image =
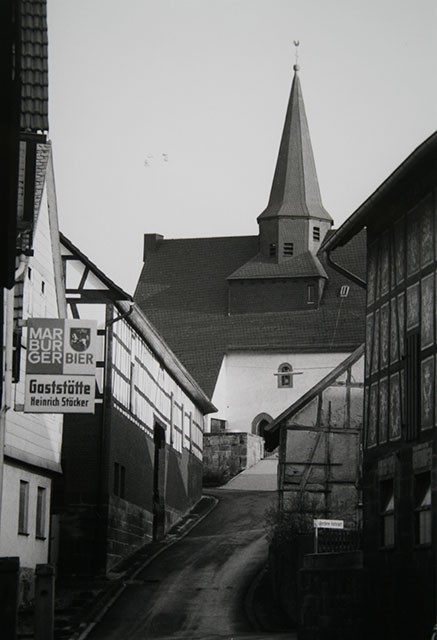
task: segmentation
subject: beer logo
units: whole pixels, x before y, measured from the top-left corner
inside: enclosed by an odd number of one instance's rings
[[[70,329],[70,345],[72,349],[78,352],[82,352],[87,350],[89,348],[91,340],[91,332],[89,328],[76,327]]]

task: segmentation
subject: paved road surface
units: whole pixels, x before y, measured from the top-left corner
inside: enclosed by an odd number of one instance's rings
[[[214,493],[220,501],[213,511],[186,536],[153,560],[127,587],[121,596],[105,615],[88,637],[93,640],[110,640],[197,639],[210,640],[221,638],[233,639],[242,638],[246,639],[293,638],[293,634],[263,634],[254,632],[245,610],[245,599],[250,585],[265,563],[267,551],[264,523],[265,510],[276,503],[275,493],[268,491],[231,491],[221,490]]]

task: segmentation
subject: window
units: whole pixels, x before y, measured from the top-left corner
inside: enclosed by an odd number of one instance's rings
[[[320,227],[313,227],[313,240],[319,242],[320,240]]]
[[[310,304],[314,304],[316,300],[315,297],[315,286],[311,284],[307,286],[307,303]]]
[[[44,539],[45,538],[46,512],[46,489],[43,487],[38,487],[37,490],[36,520],[36,537]]]
[[[269,255],[271,256],[275,256],[276,254],[276,243],[271,243],[269,249]]]
[[[41,281],[41,294],[44,295],[45,293],[45,282],[43,281]]]
[[[121,498],[125,498],[125,467],[118,463],[114,463],[114,481],[113,490],[114,494]]]
[[[28,535],[28,522],[29,500],[29,483],[26,481],[20,480],[19,497],[19,502],[18,525],[18,533],[24,535]]]
[[[394,547],[395,537],[394,488],[394,483],[393,478],[380,483],[380,521],[381,527],[380,531],[381,535],[381,546],[386,547]]]
[[[215,418],[211,418],[210,424],[211,426],[211,433],[218,433],[226,431],[227,423],[227,421],[225,420]]]
[[[417,474],[414,478],[414,494],[415,516],[415,543],[418,545],[430,544],[432,540],[431,535],[431,476],[430,472]]]
[[[291,365],[287,363],[283,363],[278,369],[278,388],[293,388],[293,377],[292,373],[293,369]]]
[[[28,268],[28,279],[31,280],[32,276],[32,270],[29,266]]]
[[[349,285],[342,285],[340,289],[340,297],[348,297],[348,296],[350,289]]]
[[[291,242],[285,242],[284,244],[283,251],[283,255],[286,256],[293,256],[294,250],[294,244]]]

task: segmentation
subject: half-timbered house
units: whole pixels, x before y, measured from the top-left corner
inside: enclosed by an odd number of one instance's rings
[[[368,249],[365,378],[365,412],[363,466],[363,541],[364,563],[369,582],[366,616],[373,638],[430,638],[436,614],[436,504],[436,362],[437,346],[436,329],[437,209],[437,132],[413,152],[339,229],[326,243],[325,248],[329,253],[346,243],[363,228],[367,227]]]
[[[272,447],[279,443],[278,462],[278,487],[280,508],[286,508],[290,501],[296,505],[303,494],[313,497],[315,511],[323,518],[342,520],[347,529],[358,529],[361,525],[361,475],[360,450],[363,415],[364,345],[362,345],[316,385],[266,427],[266,437]]]
[[[166,345],[143,313],[133,302],[129,296],[110,280],[66,238],[62,235],[62,251],[68,312],[71,317],[96,320],[100,354],[97,365],[95,414],[65,415],[62,460],[64,475],[56,496],[55,504],[60,526],[59,545],[59,570],[65,572],[95,572],[107,571],[144,544],[159,538],[200,499],[202,488],[202,460],[204,415],[215,410],[213,405]]]

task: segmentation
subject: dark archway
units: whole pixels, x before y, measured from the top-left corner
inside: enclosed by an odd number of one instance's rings
[[[277,444],[274,446],[271,442],[271,438],[269,433],[264,431],[269,423],[273,421],[272,417],[266,413],[261,413],[256,416],[252,422],[252,433],[258,435],[264,439],[265,447],[265,452],[270,453],[276,448]]]
[[[163,538],[165,531],[165,429],[160,425],[155,422],[154,431],[154,458],[153,481],[153,539],[158,540]]]

